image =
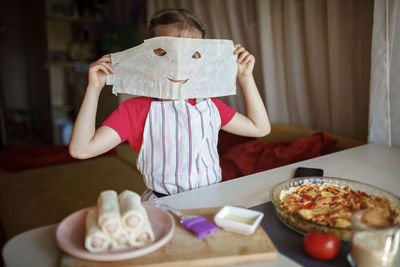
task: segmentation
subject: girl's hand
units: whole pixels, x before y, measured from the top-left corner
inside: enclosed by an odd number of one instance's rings
[[[254,67],[255,61],[255,57],[247,51],[244,47],[239,44],[235,44],[236,51],[235,49],[234,54],[238,56],[238,61],[237,59],[238,65],[238,78],[252,76],[252,74]]]
[[[107,73],[108,74],[113,74],[115,73],[111,66],[111,56],[112,55],[108,54],[102,57],[94,63],[90,64],[89,68],[88,77],[88,87],[92,87],[97,89],[101,91],[104,86],[105,86]]]

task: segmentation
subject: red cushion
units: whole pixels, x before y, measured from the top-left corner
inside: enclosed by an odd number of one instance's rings
[[[313,134],[313,136],[305,137],[292,142],[292,143],[285,141],[276,141],[268,142],[257,140],[248,141],[235,146],[230,149],[221,156],[221,165],[223,181],[278,167],[289,164],[330,153],[338,140],[321,132]]]
[[[217,145],[219,155],[222,155],[234,146],[251,140],[255,140],[257,139],[253,137],[249,137],[241,136],[233,134],[223,131],[219,131],[218,143],[218,147]]]
[[[68,150],[68,146],[62,145],[52,146],[28,147],[18,148],[5,150],[0,152],[0,166],[4,171],[9,172],[18,171],[26,169],[34,168],[64,163],[69,162],[78,161],[80,160],[71,157]],[[99,156],[110,155],[116,155],[115,149],[113,149],[108,152]]]

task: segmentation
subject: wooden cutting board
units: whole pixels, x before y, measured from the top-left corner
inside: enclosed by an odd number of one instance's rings
[[[68,256],[64,256],[61,261],[61,266],[66,267],[101,266],[117,267],[138,266],[144,266],[148,267],[157,266],[167,267],[188,266],[219,266],[235,264],[239,264],[274,260],[278,256],[278,251],[264,230],[259,226],[253,234],[248,236],[226,231],[220,228],[217,232],[203,239],[199,239],[193,234],[181,226],[175,215],[176,226],[174,235],[168,244],[149,254],[136,258],[128,260],[113,262],[96,262],[78,259]],[[207,208],[203,209],[183,210],[184,213],[191,214],[202,215],[214,223],[213,218],[220,208]]]

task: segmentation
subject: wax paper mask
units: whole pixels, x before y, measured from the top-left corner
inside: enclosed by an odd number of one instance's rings
[[[141,45],[111,55],[112,64],[115,74],[107,76],[107,84],[113,85],[113,94],[124,93],[141,96],[146,96],[167,99],[177,99],[198,98],[215,97],[236,94],[237,56],[233,54],[235,49],[233,42],[229,40],[207,39],[178,38],[174,37],[155,37],[144,41]]]

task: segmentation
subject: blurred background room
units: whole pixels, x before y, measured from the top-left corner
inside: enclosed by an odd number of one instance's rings
[[[145,35],[145,18],[146,2],[141,0],[126,1],[64,0],[43,0],[38,1],[7,1],[2,7],[1,36],[2,66],[1,70],[2,130],[2,147],[14,147],[32,145],[68,144],[73,122],[82,100],[87,84],[87,73],[89,64],[104,54],[119,51],[140,44]],[[112,97],[110,90],[104,90],[97,120],[102,121],[118,104],[117,97]]]
[[[259,141],[229,136],[219,136],[219,150],[223,181],[372,142],[400,148],[400,1],[394,0],[39,0],[32,1],[14,0],[2,2],[0,10],[0,203],[0,246],[15,235],[34,228],[59,222],[74,211],[92,205],[101,191],[131,189],[141,194],[146,188],[136,167],[137,153],[125,143],[98,158],[83,160],[72,159],[67,150],[74,121],[86,90],[88,66],[103,55],[139,45],[147,37],[146,26],[153,14],[163,8],[185,8],[197,14],[206,26],[206,38],[229,39],[241,44],[256,57],[254,76],[272,123],[271,134]],[[97,126],[123,101],[132,96],[124,95],[113,95],[109,86],[101,92],[97,116]],[[240,88],[237,95],[222,98],[226,103],[241,112],[245,112]],[[251,150],[246,144],[257,144],[257,154],[251,154],[242,162],[240,156]],[[243,165],[249,172],[240,172]],[[249,171],[249,159],[254,164]]]
[[[370,0],[203,0],[52,0],[27,1],[4,1],[1,13],[0,44],[2,58],[0,82],[1,146],[7,148],[26,146],[68,144],[73,122],[80,105],[86,87],[88,65],[105,54],[122,50],[140,44],[146,37],[146,24],[153,13],[162,8],[175,7],[188,9],[197,14],[206,25],[207,38],[226,38],[242,44],[256,56],[257,61],[254,74],[272,122],[320,130],[355,138],[366,142],[369,135],[371,141],[391,142],[391,135],[399,135],[399,124],[393,123],[399,116],[392,99],[399,99],[398,92],[392,89],[398,80],[392,66],[399,61],[392,53],[398,44],[393,41],[398,35],[395,25],[398,11],[398,1]],[[104,120],[113,109],[128,96],[114,97],[109,90],[104,90],[99,106],[98,123]],[[238,96],[227,97],[225,101],[240,111],[244,111],[239,89]]]

